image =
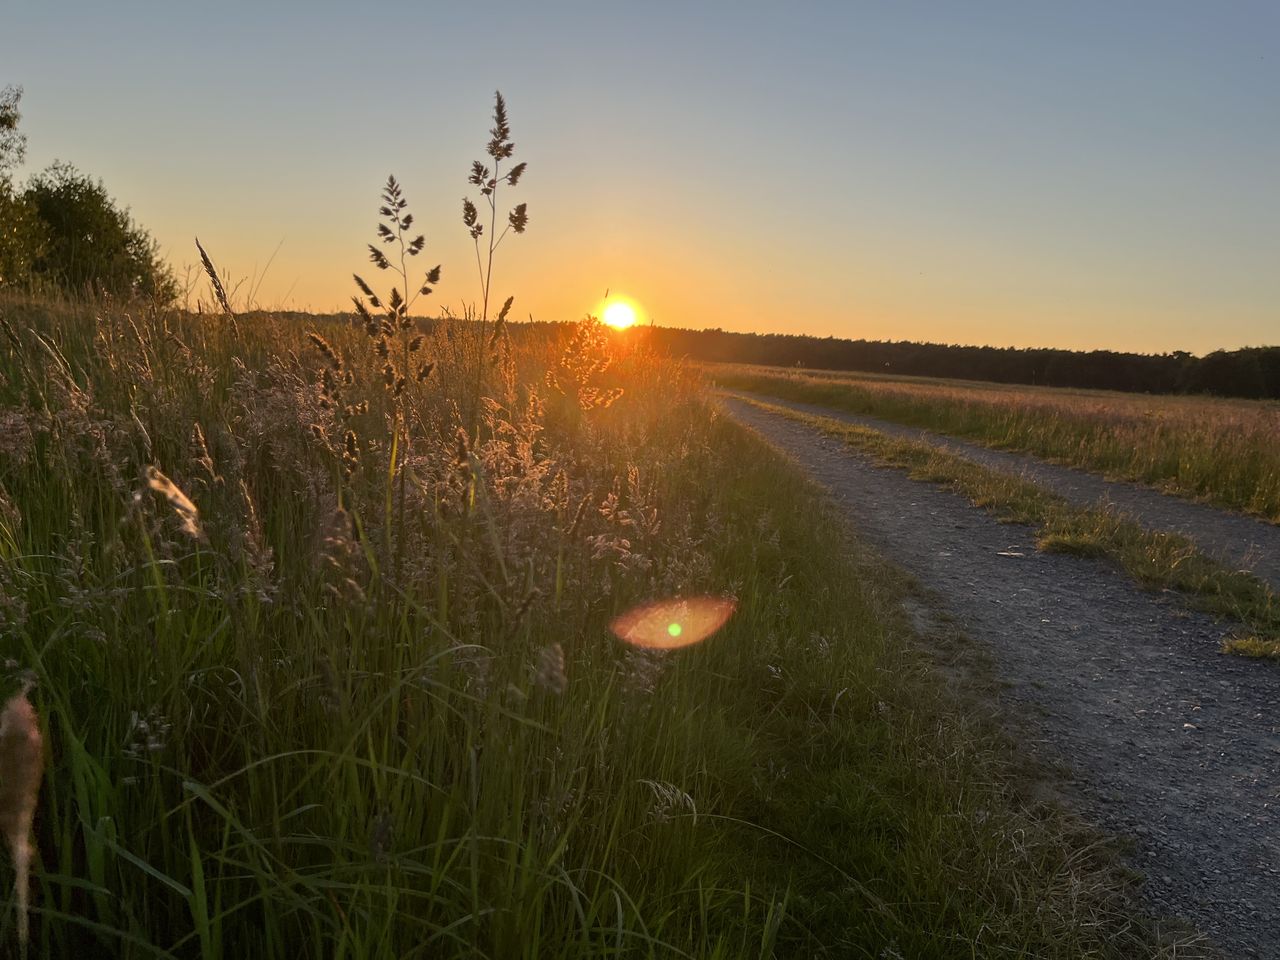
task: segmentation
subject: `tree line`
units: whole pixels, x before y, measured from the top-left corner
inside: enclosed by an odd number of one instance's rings
[[[179,291],[170,269],[160,256],[156,242],[112,198],[101,181],[84,174],[69,163],[56,162],[17,186],[12,173],[25,157],[26,137],[19,129],[21,88],[10,86],[0,91],[0,288],[57,289],[79,294],[143,297],[169,303]]]
[[[1158,354],[1138,354],[1104,350],[1082,351],[1042,348],[1018,348],[824,338],[803,335],[734,333],[718,329],[688,330],[655,328],[650,331],[654,347],[699,360],[963,379],[1010,383],[1154,393],[1200,393],[1247,398],[1280,399],[1280,346],[1254,347],[1230,351],[1220,350],[1201,357],[1182,351]]]

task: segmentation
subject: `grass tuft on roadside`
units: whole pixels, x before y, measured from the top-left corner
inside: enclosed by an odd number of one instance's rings
[[[1228,637],[1223,643],[1223,652],[1251,658],[1280,660],[1280,639],[1253,635]]]
[[[1045,532],[1036,537],[1036,545],[1039,550],[1050,553],[1058,553],[1090,558],[1106,557],[1110,554],[1107,543],[1096,535],[1087,533],[1051,533]]]

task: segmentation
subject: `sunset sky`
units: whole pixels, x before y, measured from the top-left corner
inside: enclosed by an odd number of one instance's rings
[[[1280,3],[670,3],[488,4],[78,3],[16,0],[0,12],[0,84],[22,84],[28,174],[60,158],[97,177],[157,238],[181,275],[196,260],[194,235],[234,279],[254,277],[280,247],[256,294],[261,306],[329,311],[349,303],[352,271],[366,272],[381,183],[394,171],[428,240],[425,258],[445,268],[437,303],[457,308],[478,293],[474,256],[459,216],[470,162],[483,154],[495,87],[508,98],[518,159],[530,165],[512,200],[529,202],[530,228],[501,249],[494,293],[516,295],[516,316],[572,320],[597,307],[606,288],[629,295],[660,325],[1006,345],[1197,352],[1280,341]]]

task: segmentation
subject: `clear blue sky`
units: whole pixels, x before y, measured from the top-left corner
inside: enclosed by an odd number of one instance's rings
[[[1194,351],[1280,341],[1280,2],[817,4],[529,3],[523,5],[327,4],[15,2],[0,13],[0,84],[21,83],[30,172],[59,157],[96,176],[154,233],[179,269],[193,262],[196,233],[233,278],[254,276],[284,241],[256,296],[264,305],[332,309],[345,303],[375,221],[379,185],[394,170],[428,234],[428,257],[446,270],[437,295],[452,307],[477,295],[473,255],[458,216],[469,162],[482,152],[495,87],[509,98],[518,158],[530,163],[517,197],[530,203],[530,231],[501,250],[496,291],[517,294],[517,314],[570,319],[596,307],[606,287],[629,294],[664,325],[999,344]]]

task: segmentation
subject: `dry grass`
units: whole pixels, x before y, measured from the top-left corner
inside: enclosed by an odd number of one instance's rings
[[[1280,660],[1280,639],[1255,635],[1242,635],[1228,638],[1223,643],[1223,652],[1247,657],[1261,659]]]

